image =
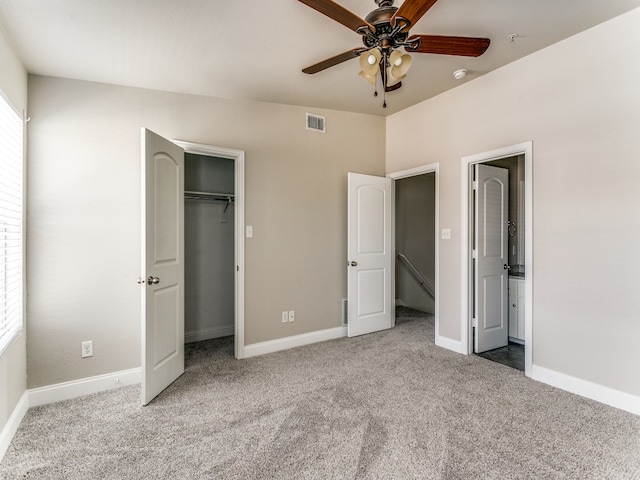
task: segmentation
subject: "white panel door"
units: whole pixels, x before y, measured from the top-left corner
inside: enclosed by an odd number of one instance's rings
[[[387,178],[353,173],[348,174],[348,337],[355,336],[391,328],[393,324],[394,313],[391,283],[393,254],[391,247],[392,213],[392,180]]]
[[[147,404],[184,372],[184,267],[183,221],[184,187],[183,183],[184,153],[180,147],[150,131],[142,128],[142,265],[143,275],[139,281],[143,285],[142,304],[142,405]]]
[[[508,209],[508,170],[479,164],[475,166],[476,170],[475,213],[474,217],[476,246],[475,293],[474,297],[476,321],[474,344],[474,352],[479,353],[508,345],[508,271],[506,267],[508,263],[508,242],[507,231]]]

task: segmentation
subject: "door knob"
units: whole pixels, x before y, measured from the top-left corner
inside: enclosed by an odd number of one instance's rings
[[[511,266],[510,266],[506,264],[504,264],[503,267],[503,269],[510,271],[511,271]]]
[[[141,277],[140,276],[137,280],[138,285],[139,284],[143,284],[145,283],[145,279]]]
[[[147,281],[148,285],[154,284],[158,284],[160,281],[159,277],[148,276]]]
[[[354,267],[358,265],[359,264],[355,261],[350,261],[352,262],[348,262],[348,266],[352,266]]]

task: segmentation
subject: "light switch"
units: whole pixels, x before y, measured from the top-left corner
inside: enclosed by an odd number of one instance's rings
[[[253,236],[253,227],[251,226],[246,226],[246,238],[252,238]]]
[[[451,238],[451,230],[447,228],[443,228],[442,230],[441,237],[443,240],[447,240]]]

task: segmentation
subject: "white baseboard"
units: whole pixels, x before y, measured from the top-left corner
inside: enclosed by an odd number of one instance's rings
[[[532,364],[531,378],[541,382],[570,392],[629,412],[640,416],[640,397],[613,389],[549,369]]]
[[[247,345],[244,348],[244,358],[252,357],[265,354],[272,353],[292,348],[311,344],[347,336],[347,327],[343,326],[289,337]]]
[[[13,411],[6,424],[0,433],[0,460],[1,462],[17,430],[29,407],[29,397],[27,391],[25,391]]]
[[[462,342],[438,335],[435,338],[435,344],[440,347],[462,354],[467,355],[468,353],[463,347]]]
[[[235,328],[233,325],[229,327],[223,327],[201,330],[197,331],[185,332],[185,343],[189,343],[199,341],[207,340],[222,337],[235,335]]]
[[[32,407],[75,398],[82,396],[116,388],[126,385],[140,384],[141,380],[141,368],[135,368],[133,369],[76,380],[47,386],[28,390],[29,407]]]

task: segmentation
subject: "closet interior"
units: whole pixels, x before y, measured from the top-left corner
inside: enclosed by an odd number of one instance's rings
[[[210,156],[186,153],[184,184],[185,196],[184,209],[185,273],[185,343],[234,335],[235,323],[235,314],[234,247],[235,243],[234,206],[235,167],[234,160]]]

